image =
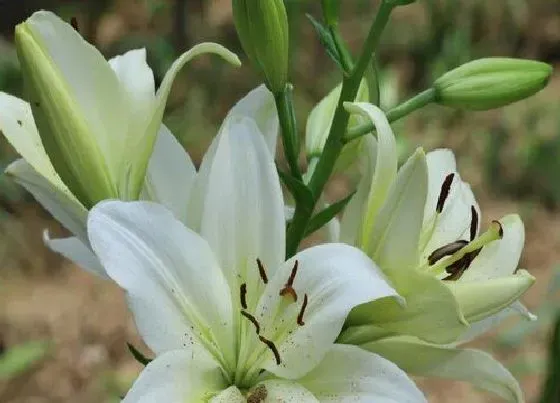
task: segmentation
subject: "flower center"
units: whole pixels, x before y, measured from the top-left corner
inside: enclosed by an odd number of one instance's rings
[[[474,206],[471,205],[470,235],[469,240],[460,239],[439,247],[430,254],[427,259],[427,263],[422,268],[438,276],[443,276],[441,280],[446,280],[451,281],[460,279],[463,274],[478,255],[483,247],[490,243],[503,237],[503,229],[501,225],[498,221],[493,221],[489,229],[477,238],[476,235],[479,222],[478,214]],[[450,192],[455,173],[448,174],[443,182],[436,206],[436,214],[430,227],[430,237],[433,232]]]
[[[258,284],[256,288],[248,291],[247,283],[241,283],[239,291],[240,323],[239,321],[240,339],[237,366],[233,378],[236,386],[248,389],[255,385],[264,371],[262,368],[265,361],[272,357],[277,366],[282,364],[282,358],[279,347],[297,326],[305,326],[305,314],[309,300],[308,295],[304,294],[300,305],[298,302],[298,294],[294,285],[297,276],[299,263],[295,261],[289,276],[284,284],[278,291],[277,297],[270,301],[270,305],[265,309],[256,297],[251,300],[257,302],[251,306],[248,296],[251,292],[260,292],[262,286],[268,285],[268,280],[265,265],[257,258],[257,268],[262,285]]]

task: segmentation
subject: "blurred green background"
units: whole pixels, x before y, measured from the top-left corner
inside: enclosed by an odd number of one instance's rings
[[[146,349],[137,338],[120,291],[113,285],[83,273],[45,249],[40,238],[43,228],[59,234],[64,231],[20,188],[1,175],[0,184],[0,401],[13,403],[56,402],[113,402],[123,395],[140,369],[126,349],[126,341]],[[547,88],[536,96],[503,109],[488,112],[468,113],[432,106],[394,124],[403,156],[420,144],[427,149],[451,146],[456,153],[462,175],[472,183],[482,208],[484,224],[510,211],[522,214],[527,228],[526,247],[521,264],[535,275],[538,281],[524,300],[540,319],[535,323],[509,322],[492,334],[472,344],[498,356],[520,381],[530,403],[539,401],[546,367],[547,347],[551,325],[560,302],[560,76],[556,72]],[[560,2],[556,0],[418,0],[415,4],[397,9],[383,37],[379,54],[382,107],[389,108],[424,88],[445,71],[474,58],[495,55],[536,59],[560,66]],[[147,47],[149,63],[158,83],[176,56],[200,41],[218,41],[241,56],[242,52],[232,24],[230,0],[0,0],[0,90],[25,98],[16,54],[12,43],[14,26],[39,9],[51,9],[67,20],[76,16],[81,33],[109,57],[137,47]],[[195,160],[199,160],[230,106],[260,82],[246,62],[239,70],[209,58],[202,58],[189,65],[175,82],[164,120]],[[320,17],[319,1],[286,0],[291,24],[291,79],[294,85],[300,132],[312,106],[340,80],[336,69],[319,44],[305,13]],[[357,51],[373,17],[378,1],[344,0],[341,29],[351,48]],[[432,402],[484,402],[494,400],[462,383],[419,380]],[[355,177],[334,177],[327,191],[333,199],[346,193]],[[17,156],[2,137],[0,141],[0,167],[4,167]]]

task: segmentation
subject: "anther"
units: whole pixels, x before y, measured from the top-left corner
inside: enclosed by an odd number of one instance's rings
[[[498,226],[498,232],[500,240],[502,238],[503,238],[504,233],[503,228],[500,222],[496,220],[492,221],[492,223]]]
[[[259,335],[259,340],[265,344],[273,353],[276,361],[276,364],[279,365],[281,364],[281,359],[278,351],[274,343],[271,341]]]
[[[260,385],[252,391],[247,398],[247,403],[261,403],[265,401],[268,395],[267,389],[264,385]]]
[[[300,311],[297,317],[297,323],[300,327],[301,326],[305,325],[305,322],[303,320],[304,313],[308,303],[308,295],[306,294],[305,293],[303,303]]]
[[[430,266],[433,265],[441,259],[446,256],[452,255],[461,249],[469,243],[464,240],[459,240],[443,246],[437,249],[431,253],[428,257],[428,263]]]
[[[478,249],[474,251],[469,253],[468,253],[456,262],[445,268],[445,271],[450,274],[441,280],[454,281],[460,279],[464,273],[469,267],[473,261],[478,255],[482,249]]]
[[[478,222],[479,220],[478,214],[474,206],[472,204],[471,206],[471,214],[470,235],[470,240],[472,241],[475,239],[478,226]]]
[[[441,213],[443,209],[444,205],[445,202],[449,194],[452,183],[455,175],[454,173],[449,173],[446,177],[443,182],[438,199],[436,207],[436,211],[437,213]]]
[[[262,262],[258,257],[256,260],[260,276],[264,284],[268,284],[268,280],[265,268]]]
[[[247,288],[246,283],[242,283],[240,287],[240,295],[241,305],[243,309],[247,309],[246,296],[247,292]]]
[[[78,24],[77,19],[74,15],[71,19],[70,23],[73,28],[78,32],[79,32],[79,28]]]
[[[293,283],[295,279],[297,273],[298,267],[298,261],[296,260],[293,267],[290,275],[286,283],[282,289],[280,290],[279,295],[282,296],[290,295],[293,299],[294,302],[296,302],[298,297],[296,292],[294,288],[293,287]]]
[[[260,326],[258,322],[255,317],[248,313],[248,312],[241,310],[241,315],[248,319],[255,327],[257,336],[260,332]]]

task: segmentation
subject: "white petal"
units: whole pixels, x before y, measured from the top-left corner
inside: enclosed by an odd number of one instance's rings
[[[297,381],[311,391],[321,402],[360,403],[374,402],[385,403],[410,403],[427,402],[422,393],[407,375],[393,363],[378,355],[361,349],[356,346],[335,344],[325,357],[321,363],[303,378]]]
[[[399,170],[397,177],[390,188],[386,200],[380,209],[378,217],[374,225],[367,250],[368,254],[397,285],[403,281],[407,281],[407,273],[415,268],[418,260],[418,245],[422,223],[422,214],[425,204],[427,183],[428,179],[426,162],[424,153],[422,149],[418,149]]]
[[[236,117],[248,117],[253,119],[256,123],[263,135],[268,148],[273,156],[275,155],[277,141],[279,129],[279,122],[274,99],[272,94],[263,83],[251,91],[243,98],[229,111],[226,120]]]
[[[371,180],[371,184],[369,192],[367,205],[363,221],[361,245],[369,245],[369,238],[380,209],[383,204],[391,186],[397,175],[397,144],[388,120],[383,111],[374,105],[362,102],[358,102],[352,103],[348,102],[343,105],[352,113],[358,113],[363,116],[369,118],[377,130],[377,155],[375,163],[375,171]]]
[[[205,241],[174,218],[171,212],[160,205],[146,202],[129,202],[108,201],[100,203],[91,211],[88,221],[88,233],[92,247],[109,275],[127,292],[138,328],[148,346],[157,353],[182,348],[195,351],[201,346],[213,353],[216,359],[223,363],[232,357],[222,357],[220,351],[224,354],[232,353],[235,337],[233,330],[230,291],[210,249]]]
[[[247,118],[234,122],[230,122],[222,131],[216,140],[218,143],[208,177],[201,228],[201,234],[208,242],[218,258],[227,278],[235,289],[249,277],[257,279],[255,259],[259,258],[270,271],[269,276],[284,261],[285,245],[285,232],[284,205],[279,180],[272,156],[268,151],[261,134],[253,121]]]
[[[19,159],[8,166],[6,173],[14,177],[17,183],[25,187],[44,208],[58,221],[82,241],[87,242],[86,224],[87,216],[87,211],[70,192],[54,185],[44,177],[37,173],[32,166],[22,159]]]
[[[190,192],[193,183],[196,175],[196,170],[188,154],[174,136],[165,125],[162,125],[159,132],[149,164],[145,179],[142,198],[146,200],[150,200],[158,202],[170,209],[180,221],[186,222]]]
[[[278,343],[277,347],[282,363],[277,365],[272,354],[268,351],[269,357],[262,367],[283,378],[294,379],[302,376],[318,364],[334,343],[350,310],[357,305],[388,296],[396,296],[396,292],[387,284],[382,273],[368,257],[357,249],[343,244],[324,244],[302,251],[283,265],[267,285],[255,313],[255,318],[263,318],[261,325],[261,335],[271,337],[281,331],[288,332],[285,339]],[[290,276],[295,261],[298,261],[298,269],[293,286],[298,296],[298,301],[287,308],[283,319],[272,317],[279,305],[286,303],[279,293]],[[308,304],[303,315],[304,326],[300,326],[295,322],[306,293],[308,297]]]
[[[120,117],[128,122],[127,131],[113,137],[113,146],[119,148],[121,152],[120,159],[121,166],[116,170],[122,175],[118,181],[120,187],[119,192],[122,198],[133,197],[132,190],[127,188],[129,184],[127,166],[134,158],[134,153],[138,146],[135,144],[144,140],[144,133],[151,117],[151,112],[155,105],[155,85],[152,71],[146,62],[146,49],[135,49],[113,58],[108,62],[119,80],[123,93],[127,100],[125,106],[127,114]]]
[[[523,248],[525,237],[524,226],[519,216],[514,214],[506,216],[499,220],[502,226],[503,232],[503,238],[493,242],[484,247],[465,272],[461,278],[461,281],[477,281],[484,280],[506,276],[513,274],[517,267]]]
[[[377,353],[396,364],[409,374],[426,377],[435,377],[465,381],[491,392],[509,401],[518,402],[523,402],[522,392],[518,383],[509,371],[487,353],[478,350],[468,349],[460,349],[439,345],[423,343],[411,337],[391,337],[361,346],[370,351]]]
[[[355,246],[360,239],[360,233],[364,220],[365,210],[370,193],[371,183],[375,170],[377,151],[377,142],[374,137],[369,135],[364,138],[364,142],[361,165],[361,177],[356,192],[344,210],[341,222],[340,235],[340,241]]]
[[[51,239],[46,229],[43,234],[43,239],[46,245],[52,250],[62,255],[77,265],[86,270],[101,277],[108,278],[105,270],[89,246],[76,237],[72,237],[55,239]]]
[[[266,403],[317,403],[320,401],[315,398],[311,392],[298,383],[282,380],[269,380],[261,383],[255,388],[253,389],[254,393],[260,393],[264,396],[266,392],[266,397],[262,400],[254,400],[259,402]]]
[[[64,81],[65,90],[69,92],[75,107],[83,117],[88,127],[89,135],[93,136],[106,160],[113,175],[116,175],[116,170],[120,162],[119,147],[115,147],[114,141],[116,136],[126,133],[128,122],[126,111],[126,99],[116,76],[103,56],[95,47],[88,43],[69,25],[52,13],[47,11],[40,11],[33,14],[26,22],[35,36],[39,38],[55,68],[59,71]]]
[[[236,55],[220,45],[212,43],[200,43],[184,53],[177,59],[174,62],[166,73],[162,82],[157,91],[154,107],[148,121],[146,131],[142,134],[141,139],[136,144],[133,151],[136,156],[133,166],[131,166],[130,177],[134,181],[139,181],[130,185],[132,189],[138,187],[138,191],[140,191],[149,159],[155,142],[157,133],[161,125],[164,111],[168,96],[175,78],[181,69],[190,61],[197,56],[208,53],[213,53],[235,65],[239,65],[240,63]]]
[[[46,153],[34,121],[30,105],[26,102],[18,98],[2,92],[0,92],[0,130],[9,142],[22,157],[40,174],[49,180],[53,185],[62,189],[66,188],[58,175],[55,171]]]
[[[205,401],[211,395],[224,389],[226,385],[219,366],[210,360],[198,359],[193,359],[189,351],[185,350],[175,350],[160,355],[144,369],[124,399],[121,403],[153,403],[157,402],[174,403],[197,402]]]

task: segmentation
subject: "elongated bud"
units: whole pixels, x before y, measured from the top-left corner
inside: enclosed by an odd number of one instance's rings
[[[306,154],[309,159],[320,155],[323,149],[330,130],[340,95],[342,86],[339,84],[324,98],[313,108],[308,118],[306,126]],[[367,82],[362,79],[355,101],[358,102],[367,102],[369,98],[369,92]],[[359,115],[352,115],[349,121],[349,127],[359,124],[367,120]],[[358,156],[354,155],[354,158]]]
[[[48,12],[37,12],[23,23],[15,27],[15,43],[23,75],[24,83],[29,97],[34,119],[40,134],[43,145],[55,169],[69,189],[88,208],[101,199],[116,197],[117,192],[102,154],[94,139],[91,124],[84,111],[76,100],[76,89],[68,81],[80,76],[71,73],[71,69],[64,70],[54,59],[62,53],[61,49],[65,46],[74,49],[83,46],[89,46],[72,27]],[[92,80],[102,75],[103,71],[91,72]],[[115,76],[113,86],[118,87],[118,82]],[[66,66],[70,66],[73,62],[68,60]],[[98,59],[104,60],[100,53]],[[81,53],[76,57],[84,57]],[[96,94],[91,94],[92,100]]]
[[[334,26],[338,24],[338,20],[339,16],[341,0],[321,0],[322,5],[323,15],[325,21],[328,26]]]
[[[289,43],[287,15],[283,0],[232,0],[234,21],[243,48],[254,67],[263,75],[266,85],[274,94],[283,90],[287,82],[288,70],[288,61]]]
[[[552,72],[552,67],[546,63],[530,60],[506,58],[484,58],[467,63],[445,74],[434,82],[436,93],[436,102],[449,106],[473,110],[485,110],[504,106],[531,96],[545,87],[548,82]]]

